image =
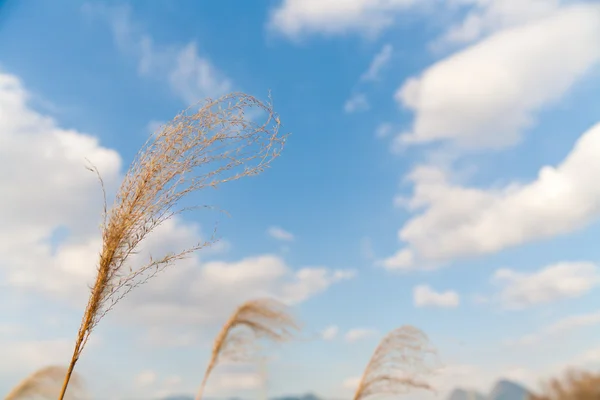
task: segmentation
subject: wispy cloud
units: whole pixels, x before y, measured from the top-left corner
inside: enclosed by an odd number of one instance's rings
[[[200,54],[197,43],[193,40],[186,44],[175,43],[157,44],[153,37],[134,21],[131,8],[127,6],[110,6],[98,4],[85,3],[83,10],[87,16],[100,18],[108,23],[118,48],[124,54],[137,60],[139,75],[145,77],[151,77],[164,82],[168,84],[173,92],[187,105],[195,103],[208,97],[218,97],[230,91],[233,86],[232,80],[217,68],[208,56]]]
[[[325,340],[329,341],[335,339],[337,336],[339,331],[339,327],[335,325],[331,325],[327,327],[320,333],[324,341]]]
[[[496,271],[493,276],[493,282],[500,286],[499,300],[504,307],[515,309],[520,309],[536,305],[551,303],[561,299],[579,297],[600,285],[600,269],[592,262],[562,262],[542,268],[538,271],[531,273],[518,272],[510,269],[501,269]]]
[[[527,346],[539,343],[549,338],[555,337],[568,332],[576,330],[580,328],[589,327],[597,325],[600,325],[600,311],[588,313],[573,315],[566,317],[544,327],[537,332],[526,334],[515,340],[509,340],[504,343],[510,346]]]
[[[380,77],[381,72],[389,62],[391,59],[393,51],[393,46],[390,44],[385,44],[382,48],[375,56],[372,61],[367,71],[361,76],[360,81],[377,81]]]
[[[561,0],[532,0],[526,1],[516,0],[492,0],[490,1],[470,1],[472,6],[460,22],[452,24],[448,30],[432,44],[432,49],[440,49],[449,46],[458,45],[475,41],[496,31],[523,24],[547,16],[558,9],[565,2]]]
[[[356,328],[348,330],[344,336],[345,341],[349,343],[353,343],[357,341],[376,336],[379,332],[377,330],[370,328]]]
[[[365,94],[361,93],[355,93],[348,99],[344,105],[344,111],[347,113],[352,113],[367,111],[370,107],[369,103]]]
[[[394,128],[392,124],[390,123],[382,123],[377,126],[375,133],[376,138],[382,139],[390,136],[393,132]]]
[[[295,236],[290,232],[283,229],[277,226],[270,226],[267,231],[268,235],[275,239],[282,241],[290,242],[295,240]]]

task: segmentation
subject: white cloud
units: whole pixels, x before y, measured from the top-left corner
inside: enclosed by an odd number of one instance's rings
[[[4,323],[0,325],[0,338],[4,339],[7,338],[14,338],[22,335],[28,330],[22,325],[10,323]]]
[[[331,285],[353,277],[353,271],[337,270],[333,271],[320,267],[306,267],[293,271],[280,257],[273,255],[262,255],[243,259],[236,262],[213,261],[202,263],[195,257],[180,263],[175,267],[161,274],[160,278],[150,281],[141,289],[133,292],[113,311],[121,320],[160,328],[148,332],[147,343],[164,346],[185,346],[195,343],[198,339],[198,326],[212,327],[220,325],[239,304],[253,298],[270,296],[290,305],[298,304],[327,290]],[[168,248],[169,235],[160,235],[157,240],[167,241]],[[152,242],[146,244],[151,246]]]
[[[263,386],[263,378],[259,373],[255,372],[256,366],[249,364],[234,365],[221,365],[220,368],[215,369],[207,383],[204,394],[211,397],[231,397],[243,395],[247,397]],[[182,393],[195,393],[198,389],[198,382],[184,381],[180,376],[175,375],[169,376],[154,384],[159,389],[153,391],[152,395],[146,396],[155,398],[180,397]]]
[[[354,328],[346,332],[344,338],[346,342],[351,343],[378,335],[378,331],[374,329],[368,328]]]
[[[382,123],[377,126],[377,127],[375,131],[375,136],[378,138],[384,138],[388,137],[392,133],[394,129],[392,124],[388,123]]]
[[[554,334],[555,333],[559,333],[583,327],[600,324],[600,312],[592,312],[594,313],[589,313],[570,316],[560,320],[546,328],[546,332]]]
[[[499,298],[502,304],[508,308],[519,309],[535,305],[549,303],[568,298],[579,297],[587,293],[600,284],[600,271],[595,264],[587,262],[563,262],[548,266],[534,273],[522,273],[507,269],[496,270],[492,280],[501,287]]]
[[[363,81],[375,81],[380,79],[380,74],[383,68],[388,64],[391,59],[393,51],[393,46],[389,44],[385,44],[382,48],[376,55],[372,61],[367,71],[359,78]]]
[[[457,307],[460,302],[459,295],[454,291],[437,292],[427,285],[417,285],[413,291],[413,300],[416,307],[429,307],[452,308]]]
[[[234,372],[220,373],[218,372],[212,375],[207,387],[206,394],[218,394],[227,393],[227,392],[260,388],[263,384],[263,380],[260,374],[251,372]]]
[[[182,348],[189,347],[198,343],[200,334],[189,327],[182,329],[172,326],[157,325],[155,326],[150,326],[145,330],[145,334],[141,342],[145,345],[152,347],[161,347]]]
[[[182,383],[182,379],[180,376],[176,375],[173,375],[166,378],[165,379],[164,383],[166,386],[170,386],[170,387],[179,385]]]
[[[313,0],[283,0],[280,6],[272,10],[268,24],[269,28],[283,34],[289,38],[296,40],[304,36],[315,33],[330,36],[340,35],[352,32],[375,36],[383,30],[393,24],[396,14],[418,3],[418,0],[331,0],[327,1]]]
[[[0,160],[1,166],[0,183],[3,193],[0,199],[0,218],[3,222],[0,227],[0,271],[7,283],[22,286],[39,285],[49,292],[69,294],[77,288],[68,285],[66,281],[78,280],[85,291],[85,285],[93,276],[97,253],[88,253],[98,248],[97,228],[102,208],[102,193],[96,175],[85,169],[86,157],[99,169],[108,191],[114,190],[118,180],[121,160],[117,153],[101,146],[96,138],[73,130],[62,129],[53,120],[30,109],[27,104],[28,95],[16,77],[0,73]],[[68,238],[57,245],[53,241],[59,228],[68,231]]]
[[[273,227],[269,227],[267,233],[272,237],[278,240],[283,241],[294,241],[295,237],[292,233],[281,228],[276,226],[271,226]]]
[[[549,15],[558,9],[566,1],[556,0],[488,0],[484,1],[474,0],[467,0],[463,3],[470,3],[471,8],[460,23],[452,25],[444,35],[435,42],[434,47],[438,47],[450,44],[459,44],[474,41],[486,35],[502,29],[523,24]]]
[[[157,380],[157,376],[156,372],[150,370],[146,370],[139,373],[134,379],[135,384],[140,387],[145,387],[154,384]]]
[[[9,377],[20,380],[29,375],[34,371],[51,365],[64,366],[73,351],[73,342],[72,338],[26,339],[21,338],[13,339],[2,338],[0,341],[0,352],[4,361],[0,365],[0,374],[5,377]],[[96,333],[95,336],[91,337],[86,348],[86,352],[95,352],[101,350],[102,340],[102,336]],[[85,377],[84,371],[88,369],[89,365],[86,360],[78,364],[78,371]]]
[[[204,99],[206,97],[217,97],[230,91],[232,87],[232,82],[212,64],[207,58],[199,56],[196,43],[190,43],[178,52],[175,65],[169,74],[169,80],[174,91],[180,95],[184,101],[191,104]]]
[[[365,111],[369,109],[370,107],[369,103],[365,95],[361,93],[355,93],[345,102],[344,107],[344,111],[347,113],[352,113]]]
[[[336,338],[339,331],[339,327],[335,325],[331,325],[327,327],[321,332],[322,339],[328,341],[332,340]]]
[[[149,397],[160,398],[164,398],[178,395],[183,392],[189,391],[183,388],[183,378],[177,375],[172,375],[163,379],[161,383],[162,388],[156,391],[153,396],[147,396]],[[195,387],[192,389],[196,390],[197,388]]]
[[[454,364],[445,365],[437,371],[432,378],[430,383],[439,391],[441,397],[447,397],[450,391],[458,387],[468,388],[474,390],[485,392],[489,391],[490,387],[493,383],[495,376],[479,366],[470,364],[464,364],[452,363]]]
[[[507,248],[533,241],[568,233],[584,227],[600,217],[600,189],[596,183],[600,172],[600,124],[597,124],[582,135],[564,161],[557,166],[545,166],[541,168],[536,179],[526,184],[513,183],[501,188],[482,189],[449,183],[446,172],[434,167],[417,167],[408,177],[415,185],[412,197],[406,200],[406,205],[410,211],[425,208],[424,212],[411,218],[398,233],[399,239],[408,244],[396,254],[383,262],[387,268],[412,268],[418,264],[424,266],[471,256],[495,253]]]
[[[509,340],[505,343],[510,346],[530,346],[528,345],[539,343],[548,338],[560,335],[577,329],[600,324],[600,311],[589,313],[574,315],[563,318],[541,329],[537,332],[524,335],[515,340]]]
[[[61,339],[54,339],[52,340],[30,340],[0,341],[0,350],[5,361],[0,364],[0,371],[4,374],[18,374],[23,377],[29,375],[31,372],[50,365],[63,365],[65,361],[65,355],[71,354],[73,350],[73,344],[71,340]]]
[[[230,91],[233,85],[231,80],[213,64],[209,58],[199,53],[197,44],[193,41],[183,45],[157,45],[152,37],[131,19],[131,7],[123,6],[110,7],[96,4],[86,3],[83,9],[85,14],[94,17],[100,17],[107,21],[111,29],[117,45],[120,51],[137,59],[139,72],[141,76],[153,77],[167,82],[175,94],[187,105],[195,103],[209,97],[218,97]]]
[[[389,270],[409,270],[415,268],[415,263],[414,252],[410,249],[401,249],[391,256],[379,262],[380,265]]]
[[[321,35],[327,37],[340,36],[352,33],[374,38],[387,29],[393,26],[397,17],[418,11],[426,11],[425,17],[452,21],[444,33],[433,43],[433,47],[438,49],[446,46],[471,42],[502,29],[520,25],[546,16],[563,6],[578,2],[575,0],[399,0],[332,0],[325,2],[314,0],[284,0],[271,11],[267,27],[295,41],[310,35]]]
[[[408,79],[396,92],[395,99],[403,106],[415,112],[415,117],[411,131],[400,135],[395,144],[423,143],[442,140],[452,141],[463,147],[504,147],[518,143],[523,131],[535,124],[535,113],[556,101],[600,62],[600,5],[590,3],[563,8],[550,16],[530,23],[501,31],[490,37],[433,65],[419,76]]]
[[[572,364],[578,365],[582,367],[586,367],[588,368],[592,367],[596,367],[600,361],[600,347],[594,347],[580,354],[572,360]]]

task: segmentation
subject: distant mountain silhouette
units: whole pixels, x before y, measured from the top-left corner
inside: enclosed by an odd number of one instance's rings
[[[171,396],[160,399],[162,400],[194,400],[194,397],[192,396],[185,395],[182,395],[178,396]]]
[[[283,397],[273,398],[270,400],[321,400],[319,397],[311,393],[310,393],[300,396],[287,396]]]
[[[448,400],[487,400],[486,396],[476,391],[472,390],[467,390],[459,388],[454,390],[449,394]]]
[[[286,396],[282,397],[272,398],[269,400],[322,400],[317,396],[311,393],[297,396]],[[194,400],[194,396],[184,395],[176,396],[171,396],[160,399],[162,400]],[[227,399],[223,398],[220,400],[241,400],[238,398],[231,398]],[[209,397],[204,400],[215,400],[214,398],[210,399]]]
[[[530,393],[527,389],[520,385],[516,383],[506,380],[499,380],[496,384],[489,395],[487,400],[525,400],[529,397]]]
[[[502,379],[497,382],[487,396],[472,390],[466,390],[461,388],[457,388],[452,391],[446,400],[526,400],[531,394],[526,388],[518,384],[508,380]]]

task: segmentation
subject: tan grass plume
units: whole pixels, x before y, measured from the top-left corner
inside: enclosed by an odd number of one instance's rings
[[[431,357],[436,355],[436,351],[431,345],[427,336],[419,329],[411,326],[405,325],[390,332],[382,339],[372,356],[362,376],[354,396],[353,400],[362,400],[375,395],[389,395],[394,396],[406,393],[412,389],[424,389],[436,392],[423,378],[432,373]]]
[[[551,379],[543,385],[543,393],[531,395],[529,400],[596,400],[600,399],[600,374],[584,371],[571,369],[566,372],[563,377]]]
[[[238,307],[223,326],[215,339],[210,360],[195,400],[201,399],[210,374],[223,356],[233,359],[243,357],[248,350],[248,345],[258,339],[262,338],[278,342],[284,341],[292,337],[292,330],[299,329],[298,325],[282,304],[272,299],[265,298],[247,301]]]
[[[22,400],[32,398],[41,398],[48,399],[55,398],[61,389],[61,385],[68,367],[54,366],[49,366],[38,370],[26,378],[13,388],[5,398],[5,400]],[[71,383],[67,397],[71,399],[80,399],[84,398],[83,383],[80,377],[74,373],[71,378]]]
[[[103,245],[97,269],[97,274],[80,327],[72,356],[59,399],[62,400],[72,372],[84,348],[91,333],[101,319],[120,300],[132,290],[152,277],[169,265],[210,244],[214,241],[201,243],[180,253],[171,253],[160,259],[150,259],[147,264],[135,269],[127,262],[130,255],[135,254],[144,238],[162,223],[176,215],[197,207],[177,207],[180,200],[191,193],[206,188],[215,188],[225,182],[260,173],[279,155],[286,138],[278,134],[280,123],[270,104],[263,103],[251,96],[241,93],[233,93],[214,100],[207,100],[203,105],[190,108],[180,114],[149,138],[135,158],[124,178],[111,209],[107,211],[105,200],[102,236]],[[266,121],[260,125],[246,116],[247,112],[256,117],[260,112]]]

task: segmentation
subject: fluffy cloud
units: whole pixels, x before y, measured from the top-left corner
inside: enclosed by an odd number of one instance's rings
[[[389,269],[411,268],[417,264],[424,265],[439,263],[464,257],[494,253],[513,246],[574,231],[586,226],[600,216],[600,190],[596,184],[600,171],[600,162],[597,155],[600,151],[600,124],[597,124],[582,135],[566,158],[557,166],[545,166],[541,168],[536,179],[526,184],[514,183],[501,188],[485,189],[466,187],[450,183],[445,172],[435,167],[418,167],[408,177],[415,184],[413,196],[403,202],[412,211],[425,208],[424,212],[411,218],[399,232],[399,239],[409,245],[382,263]]]
[[[354,328],[346,332],[344,338],[346,342],[351,343],[368,338],[375,336],[378,333],[377,330],[369,328]]]
[[[255,390],[263,385],[263,378],[257,373],[252,371],[254,366],[247,364],[241,364],[237,365],[221,365],[221,367],[214,371],[206,386],[205,393],[210,396],[227,397],[238,395],[242,392],[251,391]],[[140,373],[133,379],[136,386],[136,394],[144,393],[146,397],[158,398],[177,397],[184,393],[195,393],[198,389],[196,381],[192,382],[177,375],[160,377],[155,371],[148,370]]]
[[[413,300],[416,307],[429,307],[452,308],[459,306],[459,295],[454,291],[437,292],[427,285],[417,285],[413,291]]]
[[[285,0],[271,12],[269,23],[271,29],[283,34],[292,39],[297,39],[308,34],[316,33],[328,36],[340,35],[350,32],[358,32],[373,36],[377,34],[392,24],[397,13],[407,9],[419,2],[415,0],[332,0],[328,1],[310,0]]]
[[[58,293],[73,288],[64,286],[65,276],[77,277],[84,284],[94,275],[95,257],[94,252],[98,246],[97,232],[102,208],[102,193],[97,177],[85,168],[87,159],[96,166],[101,173],[108,190],[114,190],[118,181],[121,159],[117,153],[101,146],[96,138],[86,134],[61,128],[50,118],[39,114],[27,107],[28,95],[16,77],[0,73],[0,158],[2,165],[0,178],[3,194],[0,199],[0,218],[3,222],[0,227],[0,273],[8,284],[23,286],[36,285],[43,286],[44,290]],[[69,241],[61,239],[60,232],[68,232]]]
[[[131,17],[131,9],[126,6],[109,7],[104,5],[86,3],[83,8],[85,15],[102,18],[109,24],[118,48],[124,53],[135,58],[138,64],[138,72],[143,76],[164,80],[169,83],[172,90],[186,105],[200,101],[207,97],[218,97],[230,91],[233,85],[231,80],[213,64],[209,58],[199,54],[197,45],[194,41],[184,45],[157,45],[152,37],[133,21]]]
[[[382,48],[376,55],[372,61],[367,71],[359,78],[363,81],[375,81],[380,78],[380,74],[383,68],[388,64],[391,59],[393,51],[393,46],[389,44],[385,44]]]
[[[57,340],[30,340],[4,341],[0,342],[0,350],[4,359],[11,362],[2,363],[0,370],[3,374],[14,374],[21,377],[28,376],[31,372],[49,365],[62,365],[65,361],[65,355],[71,354],[73,350],[73,341],[62,339]]]
[[[534,124],[536,112],[559,99],[574,84],[600,63],[600,5],[588,3],[564,8],[543,19],[501,31],[490,37],[431,66],[418,77],[409,78],[397,91],[395,97],[399,104],[415,112],[415,117],[411,131],[397,137],[396,146],[413,143],[423,143],[442,140],[451,141],[464,147],[501,147],[514,144],[519,140],[523,131]]]
[[[600,284],[600,271],[595,264],[587,262],[564,262],[546,267],[534,273],[522,273],[507,269],[501,269],[495,272],[492,280],[501,287],[499,299],[505,307],[519,309],[535,305],[544,304],[567,298],[579,297],[587,293]]]
[[[200,265],[197,260],[191,259],[164,273],[160,278],[150,282],[142,289],[132,293],[126,302],[127,306],[120,309],[130,319],[158,323],[166,325],[191,326],[202,324],[220,323],[242,302],[256,297],[273,296],[290,305],[297,304],[325,290],[334,283],[351,278],[353,274],[347,271],[330,271],[324,268],[304,268],[294,271],[279,257],[272,255],[253,256],[234,262],[211,261]],[[135,310],[130,316],[129,310]]]
[[[296,238],[295,237],[292,233],[281,228],[276,226],[273,226],[268,229],[267,233],[272,237],[278,240],[283,241],[292,241]]]

